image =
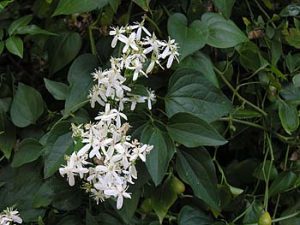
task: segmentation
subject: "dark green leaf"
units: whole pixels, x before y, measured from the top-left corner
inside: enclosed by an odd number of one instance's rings
[[[24,139],[19,145],[19,146],[15,154],[11,165],[13,166],[11,167],[18,167],[23,165],[24,164],[34,161],[39,158],[40,154],[41,156],[43,146],[36,140],[34,139]]]
[[[10,112],[11,117],[14,124],[19,127],[25,127],[31,124],[34,124],[37,120],[42,114],[44,110],[44,103],[42,97],[38,91],[33,88],[22,83],[19,83],[17,91],[13,99]]]
[[[16,129],[14,125],[8,120],[5,114],[0,112],[0,149],[3,153],[6,158],[9,159],[13,148],[16,142]]]
[[[168,32],[171,37],[175,39],[179,46],[180,59],[181,58],[182,59],[191,54],[202,48],[206,44],[208,35],[208,31],[206,26],[205,23],[204,23],[199,20],[197,20],[193,21],[189,26],[188,23],[187,19],[183,14],[177,13],[169,17],[168,24]]]
[[[233,6],[234,6],[235,0],[213,0],[214,5],[218,8],[219,11],[223,14],[225,18],[229,19],[230,18]]]
[[[78,57],[73,63],[70,68],[68,74],[68,80],[71,86],[69,94],[66,99],[65,106],[65,110],[64,114],[67,115],[72,112],[74,112],[84,105],[84,104],[88,102],[88,93],[92,86],[93,82],[91,74],[98,66],[98,62],[96,57],[90,54],[83,54]]]
[[[6,97],[8,98],[0,98],[0,113],[3,112],[8,112],[12,101],[12,98],[10,97]]]
[[[60,0],[58,5],[53,15],[53,16],[62,15],[68,15],[78,13],[86,12],[101,8],[108,4],[109,0]]]
[[[23,43],[22,39],[16,36],[12,36],[8,38],[5,43],[7,50],[11,53],[20,57],[21,59],[23,56]]]
[[[159,187],[156,190],[151,196],[151,203],[152,207],[159,218],[161,224],[169,209],[174,203],[176,201],[177,197],[177,193],[171,185],[171,177],[168,177],[164,183]]]
[[[227,20],[220,15],[216,13],[205,13],[202,17],[202,22],[205,23],[208,28],[208,33],[207,44],[217,48],[228,48],[233,47],[239,44],[248,40],[244,33],[230,20]]]
[[[263,180],[265,180],[265,176],[268,177],[269,175],[269,180],[272,180],[276,178],[278,174],[278,172],[273,162],[272,165],[270,160],[266,160],[264,164],[264,162],[261,163],[256,167],[254,172],[253,175],[255,177],[258,179]]]
[[[272,183],[269,189],[269,197],[271,197],[279,193],[281,193],[293,187],[294,184],[298,177],[296,174],[290,171],[286,172],[284,172],[280,173]]]
[[[177,142],[187,147],[210,146],[216,146],[225,144],[227,141],[210,125],[206,122],[199,118],[188,113],[177,113],[170,118],[167,128],[169,135]]]
[[[145,11],[149,11],[149,4],[151,0],[133,0],[133,2],[137,4],[139,6]]]
[[[286,41],[289,45],[294,47],[295,48],[299,49],[300,47],[300,30],[296,28],[291,28],[287,30],[285,34],[285,39]]]
[[[69,87],[65,84],[60,82],[52,81],[45,78],[44,79],[45,85],[47,89],[52,95],[56,100],[65,100],[69,91]]]
[[[47,178],[53,175],[64,163],[64,156],[69,153],[72,152],[73,144],[73,140],[71,136],[71,133],[67,133],[57,138],[49,153],[46,156],[45,161],[44,174],[45,178]]]
[[[196,70],[204,76],[210,81],[217,87],[219,87],[219,83],[213,68],[214,67],[209,57],[201,52],[199,51],[193,54],[194,55],[189,56],[182,60],[178,66],[180,68],[187,68]]]
[[[214,210],[220,211],[220,200],[218,191],[217,186],[217,181],[215,169],[211,157],[205,149],[194,149],[186,151],[177,151],[176,169],[181,179],[190,185],[195,195],[206,203]]]
[[[38,216],[43,216],[46,210],[42,209],[34,209],[32,205],[34,195],[42,184],[42,177],[40,176],[40,172],[41,166],[35,163],[36,164],[28,164],[21,167],[16,168],[6,167],[1,169],[0,174],[0,182],[5,182],[5,186],[1,187],[0,196],[0,211],[9,206],[17,205],[19,211],[25,223],[30,222],[36,221]]]
[[[50,74],[53,74],[63,68],[75,58],[81,48],[81,38],[79,34],[75,32],[66,32],[54,37],[50,39],[47,46],[49,57],[49,70]]]
[[[168,134],[152,124],[148,124],[144,129],[141,135],[141,142],[145,144],[149,144],[154,146],[153,148],[147,157],[146,164],[149,172],[155,185],[159,185],[161,182],[168,168],[169,163],[175,151],[175,147],[173,142],[170,138]]]
[[[198,209],[196,209],[190,206],[184,206],[180,211],[178,218],[178,225],[211,225],[212,223],[212,221],[210,217],[200,210]]]
[[[169,117],[170,117],[179,112],[187,112],[197,116],[207,122],[211,122],[227,114],[231,111],[232,107],[230,102],[218,88],[217,88],[199,72],[195,70],[189,69],[178,69],[172,76],[169,82],[168,92],[165,98],[166,107],[166,111]]]
[[[299,127],[299,120],[298,111],[296,106],[283,101],[279,101],[279,116],[283,127],[288,134],[292,134],[290,133],[294,131]]]
[[[0,55],[1,55],[4,49],[4,42],[2,41],[0,41]]]

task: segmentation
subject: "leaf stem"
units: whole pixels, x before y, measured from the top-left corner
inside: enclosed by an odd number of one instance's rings
[[[217,73],[222,79],[224,82],[233,93],[235,95],[239,98],[242,102],[247,104],[262,114],[262,115],[267,116],[267,113],[260,108],[255,105],[240,95],[237,91],[225,77],[223,73],[224,72],[222,72],[215,67],[214,68],[214,69]]]

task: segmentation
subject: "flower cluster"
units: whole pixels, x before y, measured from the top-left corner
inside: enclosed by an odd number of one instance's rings
[[[121,44],[122,54],[119,58],[114,57],[110,59],[111,67],[105,71],[99,70],[92,74],[96,82],[91,91],[89,96],[91,101],[91,106],[94,107],[96,102],[103,106],[109,99],[119,103],[118,109],[122,111],[124,108],[124,104],[128,102],[131,103],[131,110],[134,110],[137,103],[142,103],[147,102],[149,108],[151,111],[152,106],[151,102],[155,101],[155,96],[153,91],[147,89],[147,95],[143,96],[131,93],[131,88],[126,85],[126,78],[122,74],[128,74],[132,76],[132,80],[135,81],[142,76],[148,77],[148,76],[158,64],[163,70],[162,61],[167,59],[166,67],[170,68],[175,58],[178,62],[178,47],[174,40],[169,38],[168,42],[159,40],[155,35],[150,33],[144,26],[144,19],[141,23],[137,23],[123,27],[115,27],[110,31],[110,35],[114,36],[111,45],[114,49],[119,41]]]
[[[67,164],[60,168],[59,172],[63,176],[67,175],[68,182],[71,186],[75,185],[75,177],[78,177],[84,181],[84,188],[98,203],[112,197],[117,200],[117,209],[122,207],[124,198],[129,198],[132,196],[127,191],[129,184],[133,184],[135,179],[137,179],[137,173],[135,165],[137,160],[146,161],[146,155],[152,150],[153,146],[141,143],[137,140],[132,140],[127,133],[130,127],[129,123],[121,123],[127,120],[127,116],[123,112],[126,102],[131,104],[131,110],[135,109],[137,103],[146,103],[150,111],[152,108],[152,104],[155,99],[154,91],[146,89],[147,95],[143,96],[137,94],[131,93],[135,80],[142,76],[148,77],[148,74],[154,69],[155,65],[162,67],[161,60],[168,58],[167,63],[167,68],[170,67],[174,59],[178,60],[177,45],[173,39],[167,42],[159,40],[144,27],[144,21],[130,26],[113,28],[110,34],[114,36],[112,42],[112,47],[116,47],[118,42],[123,43],[122,48],[122,54],[120,58],[111,58],[110,63],[110,68],[106,70],[96,70],[92,75],[96,83],[90,92],[90,96],[91,107],[94,108],[96,103],[105,108],[104,112],[100,112],[95,118],[95,122],[77,126],[72,125],[74,139],[79,141],[83,146],[76,152],[67,157]],[[132,76],[132,80],[128,86],[128,78]]]
[[[22,222],[22,220],[20,216],[18,211],[13,209],[14,208],[8,208],[1,212],[0,215],[0,225],[12,225],[16,223],[21,224]]]

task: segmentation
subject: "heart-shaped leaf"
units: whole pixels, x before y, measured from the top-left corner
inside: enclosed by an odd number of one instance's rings
[[[194,20],[189,26],[187,19],[183,14],[179,13],[176,13],[169,17],[168,24],[168,32],[171,37],[175,39],[179,46],[180,59],[181,58],[182,59],[191,54],[202,48],[206,43],[208,36],[208,31],[207,27],[204,23],[199,20]]]

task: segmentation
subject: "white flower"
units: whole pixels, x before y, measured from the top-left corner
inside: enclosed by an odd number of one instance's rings
[[[132,32],[134,33],[131,33],[129,37],[125,37],[127,36],[121,34],[118,39],[126,45],[124,46],[122,51],[123,53],[127,52],[129,48],[131,48],[136,51],[139,51],[138,46],[136,42],[136,33]]]
[[[148,94],[149,95],[144,98],[147,100],[147,105],[149,110],[153,109],[152,108],[152,102],[154,102],[156,98],[155,94],[153,90],[147,90]]]
[[[121,209],[123,204],[124,198],[131,198],[131,196],[130,194],[126,192],[126,190],[123,186],[119,185],[118,185],[112,189],[108,190],[105,190],[104,192],[106,195],[113,196],[117,198],[117,209]]]
[[[151,33],[147,30],[148,29],[144,27],[144,21],[145,23],[144,19],[143,21],[139,23],[140,22],[134,22],[135,25],[130,26],[130,28],[134,30],[135,28],[136,30],[136,39],[139,40],[140,40],[142,35],[142,30],[145,34],[146,32],[146,35],[151,36]]]
[[[113,36],[114,36],[113,41],[112,39],[111,47],[114,48],[116,47],[118,39],[119,39],[120,35],[126,32],[127,31],[123,28],[125,27],[118,28],[120,27],[112,27],[112,30],[108,33]]]
[[[10,225],[14,223],[22,224],[21,223],[23,222],[18,211],[19,210],[15,210],[12,208],[7,208],[2,212],[0,214],[0,225]]]

